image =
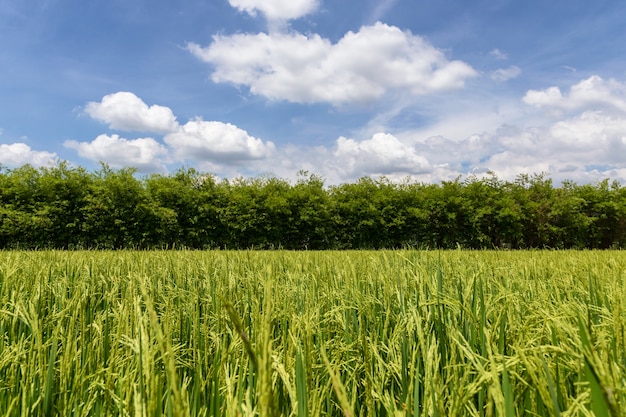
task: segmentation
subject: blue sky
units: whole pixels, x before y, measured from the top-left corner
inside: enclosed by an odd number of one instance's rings
[[[329,184],[351,181],[367,176],[434,182],[493,171],[503,179],[514,179],[518,174],[546,172],[558,182],[567,179],[583,183],[609,178],[626,182],[626,32],[623,28],[626,3],[615,0],[580,1],[452,0],[427,1],[379,0],[0,0],[0,165],[11,168],[27,163],[40,167],[62,160],[96,170],[101,160],[113,167],[137,167],[141,173],[168,173],[185,166],[227,177],[274,174],[292,180],[301,169],[323,176]]]

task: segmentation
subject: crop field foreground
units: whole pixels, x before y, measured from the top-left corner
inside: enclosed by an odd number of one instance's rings
[[[345,252],[164,251],[0,252],[0,416],[547,416],[626,416],[626,253],[618,251],[458,251],[363,251]]]

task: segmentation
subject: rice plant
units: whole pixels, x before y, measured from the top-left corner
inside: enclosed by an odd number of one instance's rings
[[[352,252],[156,251],[13,252],[0,252],[0,416],[488,416],[620,416],[626,414],[626,357],[624,324],[626,320],[626,256],[620,251],[356,251]]]

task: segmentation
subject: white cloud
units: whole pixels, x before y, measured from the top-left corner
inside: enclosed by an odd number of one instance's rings
[[[80,142],[73,140],[64,141],[64,146],[71,149],[75,149],[81,157],[91,160],[104,162],[114,167],[133,167],[138,169],[142,172],[162,172],[166,170],[165,165],[165,161],[167,160],[168,150],[153,138],[128,139],[122,138],[115,134],[110,136],[102,134],[90,142]]]
[[[215,36],[212,44],[204,48],[196,44],[188,44],[188,50],[204,61],[213,64],[212,80],[217,83],[231,83],[238,86],[247,86],[253,94],[261,95],[273,100],[284,100],[301,103],[326,102],[337,105],[345,103],[372,101],[391,91],[420,95],[441,91],[462,88],[467,79],[477,76],[477,72],[469,65],[460,61],[449,61],[442,52],[420,37],[382,23],[377,23],[371,26],[364,26],[357,33],[349,32],[335,44],[315,34],[308,36],[298,33],[260,34],[238,34],[230,36]]]
[[[615,109],[626,113],[626,84],[617,81],[613,79],[606,80],[596,75],[594,75],[574,85],[570,88],[569,94],[565,95],[562,93],[559,87],[553,86],[543,90],[529,90],[523,98],[524,103],[538,107],[542,107],[569,110],[589,109],[595,107],[601,107]]]
[[[513,180],[521,173],[532,174],[547,171],[556,183],[568,179],[583,183],[593,182],[607,178],[616,179],[626,183],[626,114],[614,111],[615,106],[603,106],[564,117],[543,117],[531,122],[529,118],[518,118],[523,111],[514,106],[505,112],[509,114],[504,121],[496,117],[485,117],[486,112],[476,113],[475,109],[445,113],[431,125],[412,131],[395,131],[394,136],[410,153],[426,161],[421,172],[404,172],[416,181],[439,181],[472,174],[480,175],[493,170],[502,179]],[[411,165],[400,162],[391,163],[392,158],[386,158],[385,152],[393,153],[393,142],[372,144],[372,140],[360,142],[348,139],[340,139],[334,150],[328,149],[325,161],[314,159],[317,167],[323,167],[323,175],[335,182],[350,180],[362,175],[378,175],[390,172],[382,167]],[[589,99],[593,94],[575,92],[574,97],[591,107],[599,101]],[[611,88],[608,101],[613,103],[620,97],[618,88]],[[404,178],[398,171],[388,177],[396,179]],[[459,127],[446,130],[446,126]],[[480,126],[486,127],[481,133]],[[376,137],[385,136],[381,132]],[[311,172],[321,172],[312,168]]]
[[[508,55],[505,53],[496,48],[491,51],[490,50],[490,55],[494,57],[495,59],[500,60],[506,60],[508,59]]]
[[[351,178],[369,175],[407,174],[421,174],[431,171],[431,167],[427,159],[417,153],[416,149],[401,142],[393,135],[382,133],[377,133],[371,139],[360,141],[343,137],[338,138],[333,152],[335,169],[346,178]]]
[[[114,128],[129,130],[150,130],[165,133],[164,141],[168,146],[163,145],[153,138],[125,139],[116,134],[110,135],[104,134],[99,136],[91,142],[66,141],[63,146],[76,150],[80,156],[92,160],[105,162],[115,167],[136,167],[143,172],[165,171],[167,163],[174,161],[194,161],[204,168],[232,172],[232,167],[241,165],[243,161],[248,162],[265,158],[271,155],[276,148],[272,142],[265,142],[250,135],[245,131],[231,124],[214,121],[206,122],[199,118],[182,125],[178,124],[170,108],[159,106],[148,106],[133,93],[120,92],[103,97],[102,103],[89,103],[86,107],[86,111],[95,118],[106,121]]]
[[[255,16],[257,11],[264,14],[268,20],[287,20],[300,18],[316,10],[319,5],[319,0],[229,0],[230,5],[236,8],[240,11]]]
[[[144,132],[167,133],[175,130],[179,127],[177,121],[170,108],[162,106],[156,105],[149,106],[133,93],[129,92],[119,92],[104,96],[100,102],[89,102],[85,108],[85,112],[95,119],[108,123],[110,128],[127,131],[139,131]]]
[[[491,73],[491,78],[496,81],[503,82],[517,77],[523,72],[520,68],[516,66],[511,66],[507,68],[501,68],[496,70]]]
[[[427,126],[417,131],[396,132],[392,135],[382,130],[367,135],[368,139],[362,140],[340,137],[332,145],[315,147],[293,144],[275,148],[271,142],[266,144],[272,152],[264,152],[263,141],[250,142],[248,134],[234,126],[215,122],[191,121],[181,136],[170,134],[168,143],[178,158],[194,161],[200,168],[232,178],[239,175],[255,175],[266,172],[294,180],[296,171],[305,169],[320,175],[326,179],[327,184],[337,184],[366,176],[377,177],[383,175],[395,182],[408,177],[416,181],[435,182],[470,175],[480,176],[489,171],[494,171],[500,179],[513,180],[521,173],[530,174],[548,172],[556,183],[568,179],[583,183],[594,182],[608,177],[626,182],[626,116],[597,110],[528,127],[500,124],[497,129],[497,119],[481,118],[472,110],[466,115],[452,112],[432,126]],[[218,138],[230,137],[223,130],[232,131],[232,136],[240,139],[222,141],[221,148],[215,149]],[[491,126],[481,133],[461,135],[461,130],[469,132],[480,126]],[[251,158],[251,143],[259,146],[258,158]],[[458,125],[465,129],[444,130],[445,125]],[[241,144],[238,151],[229,150],[233,144]],[[477,119],[477,124],[470,123],[469,119]],[[442,131],[440,135],[431,135],[438,130]]]
[[[375,22],[381,20],[382,17],[388,13],[388,11],[392,9],[397,2],[397,0],[379,0],[374,8],[371,13],[368,20],[371,22]]]
[[[10,167],[17,167],[29,164],[36,167],[53,165],[58,159],[57,155],[58,154],[44,151],[35,151],[28,145],[24,143],[15,143],[11,144],[0,144],[0,164],[4,164]]]
[[[169,134],[163,139],[171,147],[176,158],[181,160],[210,161],[225,164],[264,158],[272,154],[275,148],[272,142],[266,142],[251,136],[245,131],[231,124],[213,121],[205,121],[198,119],[187,123],[180,127],[178,131]]]
[[[549,107],[560,106],[564,99],[560,89],[554,86],[543,90],[529,90],[523,98],[523,101],[528,104],[538,107]]]
[[[461,174],[494,171],[500,178],[512,180],[521,173],[529,174],[547,172],[557,181],[568,179],[585,182],[594,181],[609,177],[620,180],[626,180],[623,174],[626,170],[626,118],[594,111],[556,122],[543,127],[521,128],[505,126],[492,133],[484,133],[470,136],[465,139],[454,141],[444,138],[430,138],[415,145],[416,150],[434,165],[447,164],[449,171]]]
[[[68,140],[64,146],[77,150],[82,157],[107,162],[114,166],[136,166],[145,172],[164,171],[167,164],[173,162],[188,162],[202,169],[232,178],[238,175],[256,175],[267,172],[293,179],[298,170],[305,169],[323,176],[329,185],[355,180],[363,176],[386,176],[394,181],[409,177],[417,181],[434,182],[453,179],[460,175],[481,175],[490,169],[503,179],[512,180],[521,173],[549,172],[556,182],[566,179],[587,183],[609,177],[626,182],[626,114],[619,109],[626,98],[625,84],[595,76],[572,86],[565,95],[556,87],[540,91],[529,91],[523,100],[527,103],[550,109],[567,110],[571,113],[566,116],[544,111],[542,117],[531,120],[520,99],[472,108],[475,97],[462,95],[445,110],[446,101],[440,97],[428,97],[435,115],[430,123],[417,130],[402,132],[394,128],[392,136],[387,127],[400,114],[395,112],[361,132],[352,134],[365,140],[340,137],[332,145],[312,147],[294,144],[276,148],[273,143],[256,138],[237,126],[215,121],[192,120],[165,135],[165,146],[150,138],[130,140],[114,135],[102,135],[87,144]],[[0,146],[0,162],[5,163],[11,146],[20,145],[10,153],[27,155],[30,163],[36,154],[49,161],[55,158],[55,154],[34,152],[24,144]],[[292,49],[304,55],[311,52],[296,49],[298,35],[284,35],[296,43]],[[323,55],[328,42],[318,37]],[[300,94],[312,94],[306,85],[300,89]],[[242,54],[240,58],[247,61],[250,57]]]
[[[322,176],[328,185],[334,185],[356,180],[364,176],[377,177],[384,176],[393,181],[401,181],[408,177],[424,179],[435,178],[445,175],[439,167],[430,165],[426,159],[419,155],[414,147],[403,143],[391,134],[379,133],[366,140],[358,140],[341,137],[337,139],[332,147],[322,146],[311,146],[290,144],[277,148],[271,158],[251,161],[233,171],[234,166],[212,166],[211,168],[232,178],[241,175],[252,175],[260,173],[268,173],[293,181],[297,180],[297,171],[304,170]]]
[[[555,123],[550,129],[550,134],[556,141],[557,147],[570,153],[572,159],[582,162],[600,164],[620,164],[626,168],[626,118],[606,114],[600,111],[590,111],[573,118]]]

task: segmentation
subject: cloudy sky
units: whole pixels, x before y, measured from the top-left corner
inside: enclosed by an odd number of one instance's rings
[[[0,165],[11,168],[28,163],[39,167],[62,160],[96,170],[101,160],[113,167],[137,167],[141,173],[169,173],[185,166],[227,177],[273,174],[291,180],[302,169],[323,176],[330,185],[369,176],[433,182],[493,171],[502,179],[514,179],[518,174],[546,172],[558,182],[567,178],[582,184],[608,178],[626,182],[626,1],[611,0],[233,0],[0,0]]]

